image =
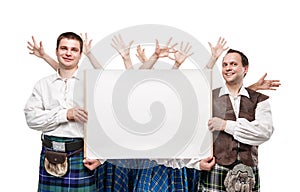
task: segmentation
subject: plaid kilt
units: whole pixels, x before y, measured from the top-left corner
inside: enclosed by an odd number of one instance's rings
[[[128,192],[132,191],[132,170],[128,164],[132,160],[107,160],[104,164],[99,167],[97,171],[97,187],[99,192]]]
[[[162,165],[158,165],[154,162],[149,160],[138,160],[144,162],[145,168],[138,169],[134,169],[133,176],[133,191],[136,192],[168,192],[166,191],[174,192],[174,191],[178,192],[182,191],[183,192],[189,192],[188,187],[188,181],[186,168],[179,169],[175,169]]]
[[[83,165],[83,150],[79,153],[72,155],[68,157],[69,169],[66,175],[62,177],[56,177],[51,175],[47,173],[44,167],[45,147],[42,147],[42,150],[40,156],[39,178],[38,191],[41,192],[62,192],[66,191],[71,192],[88,192],[86,191],[92,192],[97,191],[96,185],[95,170],[91,171]],[[53,141],[54,140],[58,142],[64,141],[66,142],[71,140],[61,139],[54,137]],[[72,142],[77,139],[71,139]],[[73,152],[68,152],[69,154]]]
[[[224,181],[229,169],[223,166],[216,164],[212,169],[211,171],[201,171],[199,186],[199,192],[226,192],[225,186],[224,185]],[[255,175],[255,185],[253,190],[252,188],[252,192],[259,192],[260,190],[260,183],[258,167],[252,167],[254,175]]]
[[[200,176],[200,171],[196,169],[188,168],[186,168],[187,173],[188,185],[188,191],[191,192],[196,192],[198,191],[198,187]]]

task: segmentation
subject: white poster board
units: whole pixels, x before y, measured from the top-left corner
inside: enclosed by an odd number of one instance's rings
[[[207,123],[210,116],[210,88],[209,83],[202,71],[193,69],[191,70],[85,70],[85,102],[89,118],[85,126],[85,156],[89,158],[112,159],[149,158],[201,158],[211,156],[212,137],[207,127]]]

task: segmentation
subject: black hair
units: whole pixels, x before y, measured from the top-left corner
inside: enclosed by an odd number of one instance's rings
[[[227,54],[230,53],[238,53],[241,57],[243,67],[250,65],[249,64],[248,58],[246,56],[243,52],[237,50],[231,49],[230,48],[227,52]]]

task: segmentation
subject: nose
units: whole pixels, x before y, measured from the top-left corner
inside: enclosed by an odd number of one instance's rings
[[[71,55],[71,51],[72,50],[68,49],[67,48],[66,55],[70,56]]]
[[[225,70],[228,71],[230,71],[232,69],[231,65],[227,65],[226,67],[225,65]]]

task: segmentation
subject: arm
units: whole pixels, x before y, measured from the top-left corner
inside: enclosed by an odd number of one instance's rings
[[[157,62],[158,58],[169,57],[169,53],[174,53],[174,47],[178,44],[176,43],[169,47],[170,42],[171,44],[172,36],[168,41],[165,47],[160,47],[158,40],[156,38],[156,46],[155,51],[149,59],[150,60],[145,61],[140,68],[141,69],[152,69],[155,63]]]
[[[271,110],[268,99],[257,104],[255,112],[255,120],[251,122],[244,118],[239,118],[235,121],[228,120],[224,120],[216,117],[211,118],[208,123],[209,131],[224,131],[229,134],[233,135],[234,139],[246,144],[259,146],[259,145],[270,139],[271,135],[272,135],[274,130],[273,125]]]
[[[130,44],[126,45],[125,44],[120,34],[118,35],[120,36],[114,36],[112,40],[113,41],[111,45],[113,48],[117,50],[117,51],[121,56],[124,62],[125,68],[127,69],[131,69],[133,68],[132,63],[130,56],[130,49],[133,43],[133,40],[128,43]]]
[[[181,42],[180,49],[174,53],[175,58],[175,62],[173,66],[173,69],[178,69],[185,60],[185,59],[193,54],[194,53],[189,53],[189,52],[192,47],[188,42],[183,50],[183,42]]]
[[[212,54],[209,61],[208,62],[206,66],[208,69],[212,69],[214,66],[216,62],[219,57],[224,51],[228,49],[228,47],[225,47],[226,43],[228,43],[224,40],[226,39],[220,37],[217,42],[216,46],[212,46],[212,45],[209,41],[209,45],[211,50],[211,54]]]
[[[67,109],[66,107],[62,106],[55,100],[51,94],[52,91],[49,89],[47,89],[49,81],[42,80],[37,83],[34,88],[33,91],[26,104],[24,110],[25,115],[28,126],[32,129],[45,132],[53,130],[58,126],[69,121],[74,121],[82,123],[87,121],[87,111],[82,108],[76,107]],[[44,94],[47,97],[43,97]]]
[[[39,44],[39,46],[36,42],[34,36],[32,36],[32,43],[28,41],[28,45],[27,47],[29,50],[30,51],[29,54],[31,54],[43,59],[56,71],[57,70],[59,65],[57,61],[56,61],[47,54],[46,53],[43,47],[42,42],[41,40]]]
[[[80,35],[83,40],[83,53],[86,55],[90,62],[92,64],[95,69],[103,69],[102,65],[101,65],[91,51],[92,47],[92,40],[88,40],[88,37],[86,32],[84,37],[81,32]]]
[[[55,70],[57,70],[59,65],[57,61],[50,57],[45,51],[43,47],[42,42],[40,42],[40,45],[37,44],[34,38],[34,36],[32,36],[33,43],[32,43],[28,41],[28,45],[27,47],[30,51],[29,53],[43,59],[44,60]],[[87,34],[85,34],[85,37],[83,41],[83,52],[88,58],[91,63],[95,69],[104,69],[94,56],[91,51],[91,44],[92,40],[89,40],[88,42]]]
[[[42,84],[39,81],[35,86],[32,93],[27,102],[25,106],[24,111],[27,123],[29,127],[35,130],[40,131],[50,131],[55,129],[55,127],[61,123],[65,123],[68,121],[66,117],[67,111],[67,110],[60,106],[57,106],[50,109],[46,109],[43,102],[41,91]]]
[[[249,86],[248,88],[254,90],[254,91],[261,90],[277,90],[275,89],[281,85],[280,80],[265,80],[265,78],[267,75],[267,73],[265,73],[257,82]]]

